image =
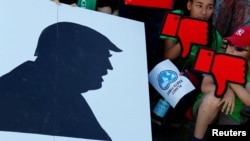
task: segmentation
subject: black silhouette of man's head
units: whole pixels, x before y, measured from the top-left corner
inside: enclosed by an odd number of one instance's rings
[[[71,87],[79,91],[83,92],[92,89],[96,89],[101,87],[102,76],[107,74],[107,69],[112,70],[112,66],[108,58],[111,56],[110,51],[120,52],[121,50],[114,45],[108,38],[96,31],[88,27],[81,25],[73,23],[67,22],[60,22],[49,26],[43,30],[39,38],[37,48],[35,54],[37,57],[36,63],[37,62],[43,66],[46,66],[46,70],[50,70],[50,74],[51,73],[56,76],[59,85],[63,87],[64,86]],[[82,89],[83,86],[87,89]]]

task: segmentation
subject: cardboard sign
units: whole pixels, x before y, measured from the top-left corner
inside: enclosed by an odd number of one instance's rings
[[[0,98],[0,132],[1,140],[8,141],[15,141],[19,140],[32,141],[68,141],[101,140],[124,141],[132,140],[143,141],[151,141],[151,122],[150,117],[147,69],[144,24],[140,22],[102,13],[95,11],[63,4],[59,6],[53,2],[41,0],[37,1],[31,0],[27,0],[17,5],[15,1],[7,1],[2,3],[0,10],[1,21],[0,26],[0,89],[1,93]]]

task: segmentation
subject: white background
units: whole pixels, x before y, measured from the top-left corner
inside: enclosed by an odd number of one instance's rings
[[[35,60],[34,54],[41,31],[47,26],[60,21],[69,21],[84,25],[94,29],[106,36],[119,48],[124,52],[114,52],[110,60],[114,70],[108,72],[108,75],[103,77],[104,81],[101,89],[87,92],[83,94],[101,125],[114,141],[152,141],[149,104],[148,81],[145,38],[144,27],[143,23],[107,14],[62,4],[58,7],[54,2],[43,0],[26,0],[21,2],[15,1],[1,1],[0,12],[1,21],[0,24],[0,76],[4,75],[19,65],[28,60]],[[82,141],[86,139],[67,138],[51,136],[0,131],[0,140],[7,141]]]

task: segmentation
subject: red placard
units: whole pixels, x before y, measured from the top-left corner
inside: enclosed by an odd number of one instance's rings
[[[174,0],[124,0],[125,4],[128,5],[137,6],[148,7],[153,8],[168,9],[172,9],[174,4]]]

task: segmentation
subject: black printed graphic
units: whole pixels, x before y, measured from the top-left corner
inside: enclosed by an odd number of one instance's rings
[[[103,81],[102,76],[107,75],[108,71],[113,69],[109,59],[111,56],[110,51],[119,52],[123,51],[118,48],[107,38],[103,35],[92,29],[78,24],[66,22],[60,22],[49,26],[43,30],[39,38],[35,54],[37,57],[35,61],[29,61],[25,62],[0,78],[0,130],[18,132],[31,133],[70,137],[105,140],[111,140],[111,138],[101,126],[98,122],[91,109],[81,94],[91,90],[101,89]],[[21,48],[26,48],[21,46]]]

